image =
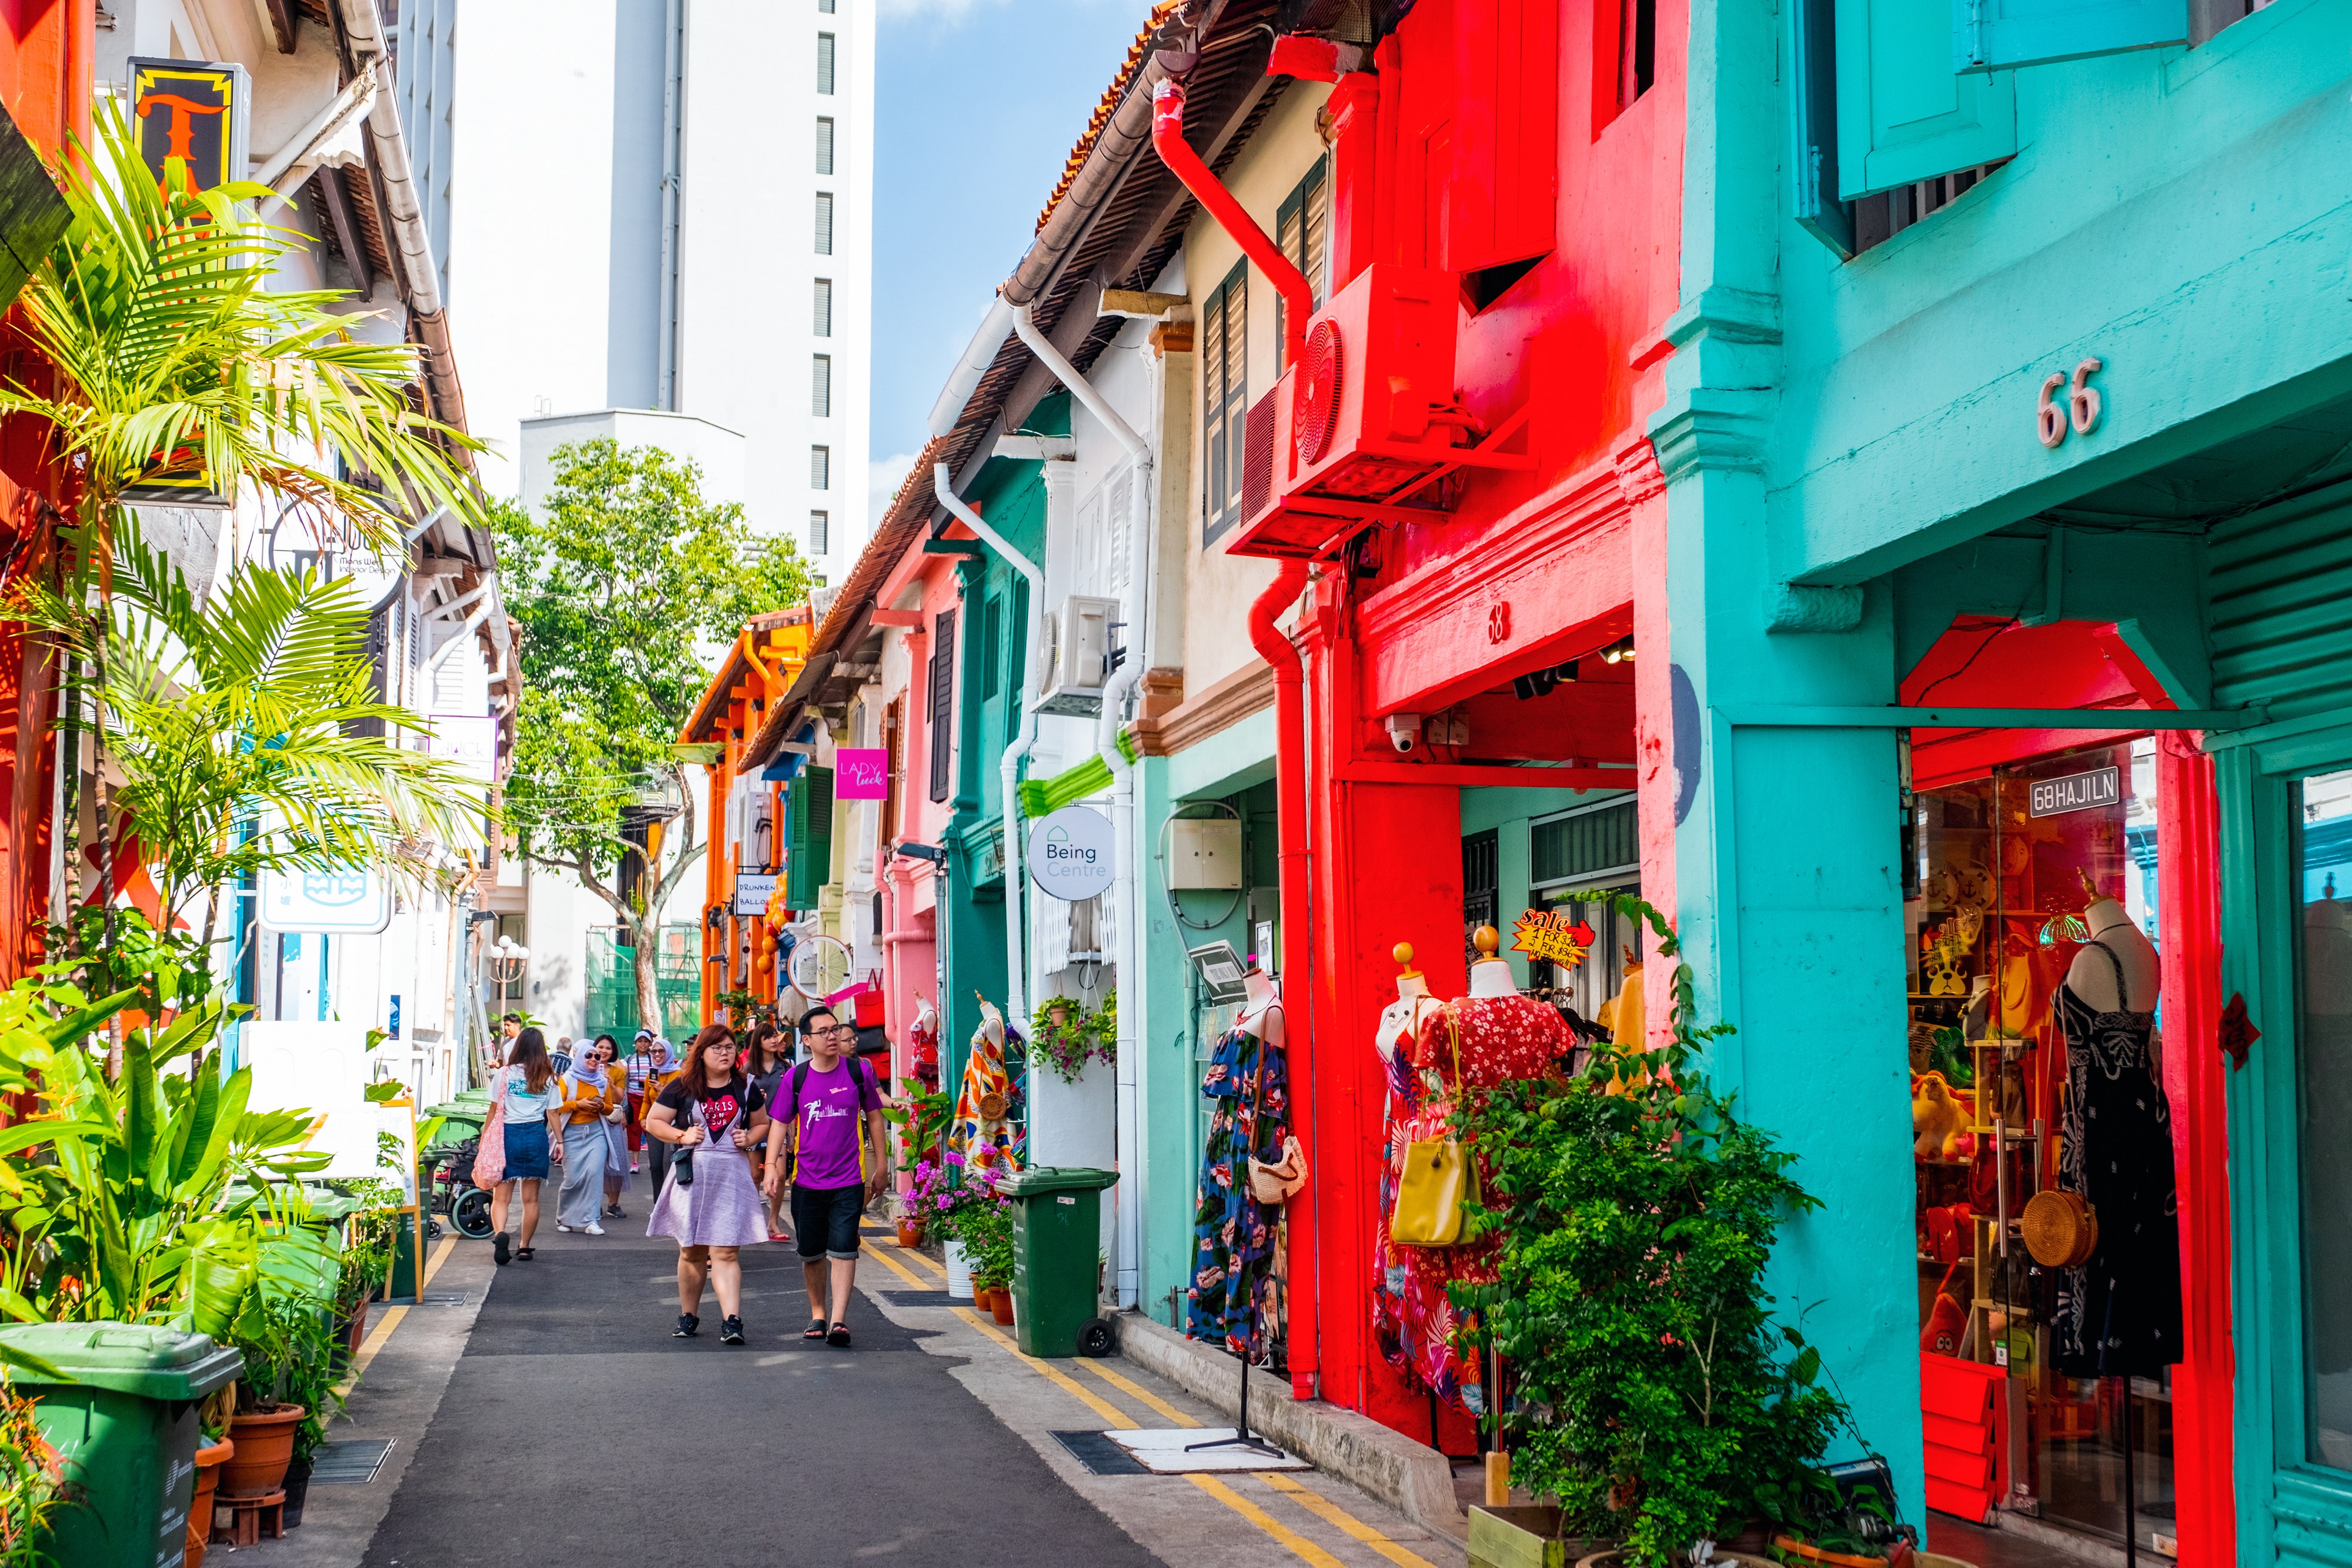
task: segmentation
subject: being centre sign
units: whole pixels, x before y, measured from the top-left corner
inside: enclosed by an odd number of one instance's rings
[[[1063,901],[1075,902],[1097,896],[1109,889],[1114,876],[1114,835],[1111,822],[1100,812],[1086,806],[1067,806],[1054,811],[1033,825],[1028,841],[1028,863],[1031,878],[1041,891]]]

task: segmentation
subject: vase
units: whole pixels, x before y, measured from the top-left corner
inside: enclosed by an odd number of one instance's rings
[[[952,1301],[969,1301],[974,1298],[969,1255],[958,1241],[949,1239],[944,1248],[948,1297]]]
[[[186,1521],[185,1568],[201,1568],[212,1528],[213,1500],[220,1478],[220,1466],[235,1453],[235,1443],[225,1437],[221,1441],[198,1449],[194,1457],[195,1473],[192,1500]]]
[[[292,1459],[289,1466],[282,1486],[286,1500],[282,1509],[282,1523],[285,1528],[292,1529],[299,1526],[313,1466],[312,1457],[306,1456]]]
[[[901,1218],[896,1222],[898,1246],[906,1249],[917,1249],[922,1246],[925,1235],[924,1228],[920,1223]]]
[[[291,1459],[295,1436],[307,1412],[301,1406],[283,1405],[274,1411],[241,1413],[232,1416],[230,1435],[235,1442],[235,1452],[221,1467],[219,1491],[227,1496],[261,1496],[279,1490]]]
[[[1009,1289],[1000,1286],[995,1291],[992,1300],[992,1310],[995,1322],[1001,1326],[1013,1326],[1015,1320],[1013,1298]]]

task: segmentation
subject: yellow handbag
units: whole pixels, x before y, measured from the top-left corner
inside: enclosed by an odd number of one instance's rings
[[[1475,1175],[1467,1151],[1457,1138],[1450,1136],[1414,1141],[1406,1147],[1391,1226],[1391,1239],[1402,1246],[1449,1247],[1464,1242],[1464,1200],[1475,1193]],[[1446,1007],[1445,1016],[1454,1055],[1455,1096],[1460,1091],[1458,1021],[1453,1006]]]

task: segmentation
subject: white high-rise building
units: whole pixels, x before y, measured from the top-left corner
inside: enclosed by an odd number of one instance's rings
[[[448,214],[443,266],[452,325],[464,334],[469,426],[499,453],[482,470],[493,490],[520,493],[521,421],[604,410],[652,409],[688,414],[743,436],[746,508],[760,531],[793,538],[821,579],[839,583],[865,541],[869,403],[876,0],[570,0],[556,13],[522,0],[406,0],[402,8],[402,110],[414,122],[427,203]]]

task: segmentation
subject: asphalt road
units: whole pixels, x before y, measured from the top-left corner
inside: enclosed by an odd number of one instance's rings
[[[808,1315],[798,1259],[788,1245],[746,1249],[743,1347],[719,1343],[717,1302],[706,1294],[701,1339],[673,1341],[675,1245],[644,1239],[641,1197],[604,1239],[541,1233],[534,1260],[499,1270],[441,1402],[364,1556],[368,1568],[796,1568],[877,1560],[943,1568],[1030,1567],[1042,1559],[1115,1568],[1154,1564],[1153,1556],[1065,1482],[952,1375],[963,1360],[924,1352],[921,1333],[890,1323],[861,1298],[853,1310],[854,1349],[800,1341]]]

